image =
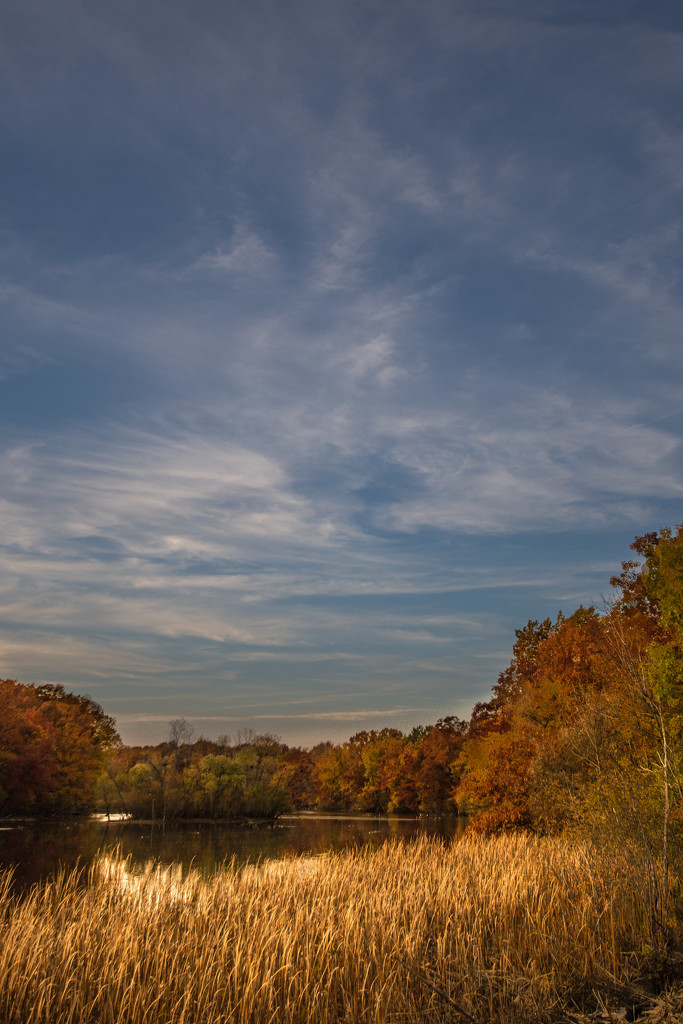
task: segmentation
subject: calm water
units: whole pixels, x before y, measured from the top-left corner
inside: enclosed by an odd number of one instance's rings
[[[210,873],[225,860],[234,857],[241,863],[369,845],[377,845],[394,838],[406,840],[421,834],[434,835],[450,839],[462,833],[467,822],[464,818],[424,819],[384,817],[311,815],[284,816],[273,825],[238,827],[219,824],[182,823],[164,826],[141,822],[87,820],[14,824],[7,822],[0,824],[0,868],[14,865],[16,884],[21,888],[50,875],[58,868],[89,864],[100,850],[110,851],[119,848],[124,856],[130,856],[134,865],[142,866],[151,858],[163,864],[175,862]]]

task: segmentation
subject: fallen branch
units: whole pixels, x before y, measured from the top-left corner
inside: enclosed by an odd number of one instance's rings
[[[479,1022],[467,1011],[458,1004],[442,989],[421,973],[413,968],[399,957],[397,957],[400,964],[409,972],[438,995],[440,997],[447,1002],[458,1012],[473,1024],[479,1024]]]

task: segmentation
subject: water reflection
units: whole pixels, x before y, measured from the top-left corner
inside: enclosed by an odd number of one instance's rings
[[[52,874],[60,867],[70,869],[79,864],[88,866],[100,851],[112,851],[119,848],[124,856],[130,856],[134,866],[142,867],[151,858],[163,864],[182,863],[184,870],[191,867],[210,874],[226,860],[235,857],[239,863],[301,855],[308,855],[366,845],[378,845],[392,838],[406,840],[420,834],[436,835],[449,839],[461,834],[467,824],[464,818],[426,819],[302,814],[282,817],[275,824],[244,826],[189,822],[163,826],[151,822],[86,820],[51,822],[28,822],[0,828],[0,867],[14,866],[17,887],[21,889]]]

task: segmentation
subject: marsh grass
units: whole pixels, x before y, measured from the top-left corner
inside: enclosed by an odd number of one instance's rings
[[[475,838],[448,845],[428,839],[367,850],[270,863],[241,870],[234,862],[210,878],[158,866],[136,873],[121,858],[100,857],[86,881],[77,872],[34,887],[24,899],[12,895],[6,878],[0,888],[0,1021],[21,1024],[234,1024],[452,1021],[465,1019],[421,979],[427,979],[481,1022],[529,1022],[557,1019],[560,1007],[595,991],[631,983],[648,922],[639,877],[626,860],[599,855],[584,846],[553,840],[511,836],[493,839]]]

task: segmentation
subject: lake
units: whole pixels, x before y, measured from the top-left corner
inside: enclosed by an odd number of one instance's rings
[[[60,867],[70,868],[90,864],[99,851],[121,850],[123,856],[130,856],[133,865],[141,867],[151,859],[163,864],[182,863],[184,870],[193,867],[204,873],[211,873],[225,861],[235,857],[239,863],[301,855],[309,855],[367,845],[378,845],[392,839],[406,840],[423,834],[451,839],[462,834],[467,823],[465,818],[423,818],[310,814],[285,815],[272,824],[242,825],[215,823],[177,822],[165,824],[127,820],[111,821],[94,818],[54,821],[0,822],[0,867],[14,866],[16,885],[20,889],[52,874]]]

